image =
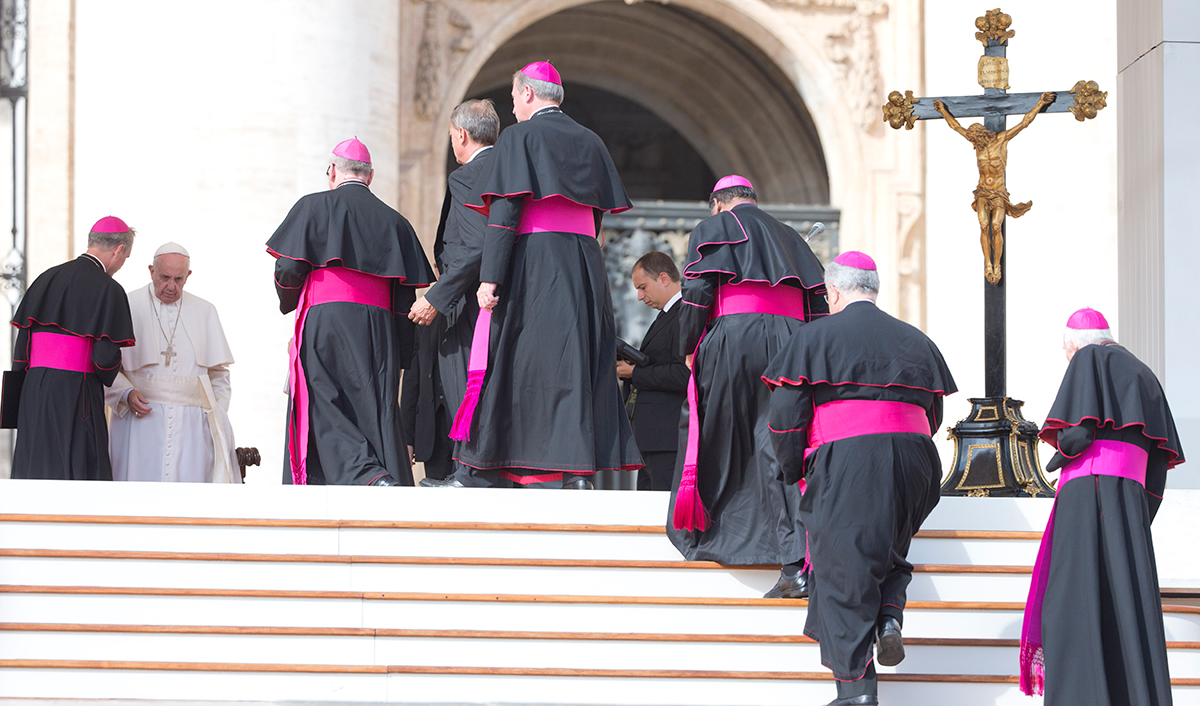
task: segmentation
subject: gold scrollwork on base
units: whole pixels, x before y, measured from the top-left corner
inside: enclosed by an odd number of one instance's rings
[[[911,130],[918,118],[914,113],[913,104],[919,104],[919,99],[915,98],[911,90],[907,90],[903,95],[898,91],[893,91],[888,95],[888,100],[882,107],[884,119],[892,128],[897,129],[903,128]]]
[[[1018,485],[1025,485],[1031,483],[1033,478],[1032,472],[1027,463],[1023,463],[1024,460],[1020,452],[1020,448],[1023,442],[1020,441],[1019,422],[1013,421],[1010,426],[1009,445],[1009,451],[1015,480]]]
[[[989,41],[1004,44],[1015,35],[1015,31],[1009,29],[1013,19],[998,8],[986,12],[984,16],[975,19],[975,25],[980,31],[975,34],[975,38],[980,41],[987,48]]]
[[[1069,93],[1074,95],[1074,104],[1067,109],[1075,116],[1076,120],[1080,122],[1097,117],[1098,112],[1106,107],[1107,92],[1099,91],[1099,85],[1094,81],[1081,81],[1076,83]]]
[[[980,406],[977,415],[972,421],[976,422],[989,421],[995,421],[1000,419],[998,407],[995,404],[990,406]]]
[[[967,492],[967,497],[990,497],[990,490],[983,488],[978,489],[974,489]]]
[[[1005,488],[1001,458],[1001,450],[999,442],[989,444],[969,444],[966,449],[967,459],[962,476],[955,489],[972,491],[980,489],[995,488]],[[976,460],[976,450],[985,451],[990,450],[995,460],[996,476],[997,480],[996,484],[977,484],[965,485],[971,476],[970,472],[972,463]]]

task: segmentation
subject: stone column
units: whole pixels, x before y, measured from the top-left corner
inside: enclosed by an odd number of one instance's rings
[[[75,62],[75,0],[54,0],[50,2],[33,3],[30,12],[28,131],[27,281],[32,282],[42,271],[75,256],[74,234]]]
[[[1118,168],[1120,189],[1118,254],[1119,258],[1120,340],[1153,369],[1164,385],[1186,453],[1200,455],[1200,367],[1194,362],[1200,339],[1195,310],[1195,268],[1200,259],[1200,238],[1196,237],[1194,198],[1200,187],[1200,135],[1194,125],[1200,110],[1200,78],[1194,68],[1200,64],[1200,6],[1192,0],[1117,0],[1119,119]],[[1185,472],[1169,475],[1168,487],[1200,488],[1200,475]]]

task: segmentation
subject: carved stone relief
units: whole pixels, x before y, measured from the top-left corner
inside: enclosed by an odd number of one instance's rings
[[[854,12],[838,31],[826,37],[825,51],[827,57],[836,65],[839,76],[845,81],[846,89],[856,121],[865,132],[871,133],[878,128],[878,103],[881,79],[879,69],[878,42],[874,28],[875,21],[886,18],[889,11],[887,3],[877,0],[861,0],[854,5]]]
[[[897,238],[901,245],[897,269],[899,279],[898,312],[900,318],[924,330],[926,321],[925,272],[925,258],[923,249],[925,238],[924,200],[921,194],[908,192],[898,194],[896,209],[898,218]]]
[[[456,71],[464,56],[474,46],[474,35],[471,21],[464,13],[443,0],[414,0],[424,6],[424,18],[417,56],[417,64],[414,87],[414,110],[419,117],[428,120],[436,117],[448,78]],[[443,36],[447,37],[446,42],[442,41]]]

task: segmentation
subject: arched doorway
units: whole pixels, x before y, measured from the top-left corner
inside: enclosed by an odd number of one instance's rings
[[[513,123],[510,94],[512,72],[530,61],[550,59],[564,76],[564,111],[604,139],[635,206],[625,217],[605,219],[606,254],[619,335],[636,345],[655,314],[639,303],[629,283],[629,271],[635,260],[651,248],[671,252],[682,265],[688,232],[707,214],[706,201],[717,176],[737,172],[753,180],[763,205],[801,230],[819,217],[830,229],[819,245],[826,256],[836,249],[837,213],[829,208],[829,176],[816,127],[793,81],[754,43],[731,28],[699,12],[675,5],[605,1],[571,7],[532,23],[496,48],[472,79],[465,98],[492,98],[505,128]]]
[[[496,49],[476,74],[465,97],[494,97],[502,117],[512,107],[507,95],[513,70],[531,61],[550,58],[563,75],[567,90],[564,110],[586,125],[585,112],[625,135],[662,134],[664,125],[700,158],[711,174],[741,173],[751,178],[765,203],[820,205],[829,204],[829,177],[816,127],[792,81],[753,42],[712,18],[676,5],[606,1],[569,8],[529,25]],[[649,178],[642,179],[630,172],[631,193],[656,191]],[[675,167],[680,170],[695,160],[678,159]],[[604,94],[620,98],[605,104]],[[569,90],[577,85],[578,98]],[[690,198],[704,199],[703,192]]]

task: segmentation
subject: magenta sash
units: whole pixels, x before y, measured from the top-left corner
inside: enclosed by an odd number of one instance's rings
[[[517,230],[518,235],[543,232],[566,233],[597,237],[594,208],[576,203],[562,196],[553,195],[537,200],[527,196],[524,200],[521,217]],[[453,440],[469,440],[471,426],[488,367],[488,352],[490,344],[491,311],[481,310],[474,330],[468,368],[467,388],[448,435]]]
[[[380,307],[390,311],[392,305],[391,278],[371,275],[339,267],[327,267],[312,270],[306,279],[296,311],[294,334],[289,349],[289,394],[291,398],[292,410],[288,429],[289,457],[294,485],[307,485],[306,467],[309,431],[309,392],[300,353],[307,314],[312,307],[325,303],[344,302]]]
[[[924,409],[919,406],[903,402],[875,400],[835,400],[816,407],[808,430],[809,442],[804,455],[805,459],[823,444],[858,436],[874,434],[905,433],[915,433],[931,436],[929,420]]]
[[[94,342],[91,338],[47,332],[33,332],[30,337],[29,368],[40,367],[87,373],[97,373],[92,357]]]
[[[517,230],[518,234],[546,232],[562,232],[596,237],[596,222],[593,208],[576,203],[562,196],[552,195],[539,200],[534,200],[529,197],[525,198],[521,219]]]
[[[774,286],[758,282],[718,285],[714,303],[710,306],[710,320],[722,316],[747,313],[762,313],[805,320],[804,291],[784,284]],[[689,379],[687,394],[689,414],[684,468],[676,495],[673,522],[675,529],[704,531],[709,525],[709,518],[699,495],[697,483],[697,469],[700,434],[700,424],[698,412],[698,394],[695,377],[695,360],[693,355],[692,373]],[[695,348],[697,353],[703,338],[703,333]]]
[[[1030,589],[1025,607],[1019,658],[1019,683],[1021,691],[1027,695],[1043,694],[1045,678],[1043,644],[1041,627],[1043,602],[1050,571],[1057,497],[1042,538],[1033,571]],[[1148,456],[1147,452],[1137,445],[1113,440],[1095,440],[1080,456],[1072,460],[1061,470],[1058,486],[1058,492],[1070,481],[1081,477],[1106,475],[1132,479],[1144,487]]]

